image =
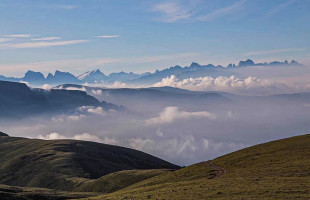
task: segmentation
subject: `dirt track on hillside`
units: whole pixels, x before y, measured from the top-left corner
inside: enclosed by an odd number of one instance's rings
[[[210,178],[212,179],[216,179],[221,177],[226,173],[226,169],[223,168],[214,164],[215,163],[211,163],[213,162],[209,160],[210,161],[207,161],[203,162],[207,165],[206,166],[211,168],[214,169],[215,172],[214,177]]]

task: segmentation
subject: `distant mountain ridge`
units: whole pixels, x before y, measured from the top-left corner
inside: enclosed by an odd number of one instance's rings
[[[107,76],[108,75],[106,75],[98,69],[95,70],[86,72],[78,76],[77,75],[78,80],[79,80],[83,82],[93,83],[105,81],[106,82],[113,82],[117,81],[121,82],[125,82],[136,79],[144,75],[142,74],[136,74],[132,72],[127,73],[125,72],[112,73]]]
[[[48,91],[41,89],[33,89],[29,88],[26,84],[22,83],[4,81],[0,81],[0,119],[3,118],[7,119],[10,118],[18,118],[26,116],[45,113],[52,112],[64,112],[72,110],[82,106],[88,106],[101,107],[105,110],[113,109],[114,110],[121,110],[125,108],[119,106],[103,101],[101,102],[92,96],[88,95],[86,92],[77,90],[70,90],[52,89]]]
[[[91,71],[86,72],[80,75],[76,76],[68,72],[63,72],[56,70],[54,74],[49,73],[46,78],[41,72],[35,72],[30,70],[26,72],[25,76],[21,78],[7,77],[0,75],[0,80],[6,81],[21,82],[26,82],[32,85],[37,85],[35,86],[46,84],[52,85],[69,84],[97,83],[112,84],[115,82],[120,82],[134,84],[152,84],[172,75],[176,75],[179,79],[192,78],[207,76],[215,77],[220,76],[228,76],[235,75],[232,69],[255,66],[296,66],[301,65],[297,61],[293,60],[289,63],[286,59],[284,62],[275,61],[271,62],[257,63],[250,59],[244,61],[240,61],[238,65],[230,64],[226,67],[219,65],[216,66],[212,64],[205,65],[201,65],[195,62],[194,62],[189,66],[182,67],[178,65],[168,68],[160,70],[157,70],[153,73],[149,72],[138,74],[131,72],[123,72],[113,73],[106,75],[98,69]]]

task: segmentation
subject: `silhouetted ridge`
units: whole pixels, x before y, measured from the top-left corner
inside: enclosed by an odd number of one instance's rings
[[[77,108],[81,106],[90,106],[101,107],[106,110],[112,109],[117,110],[123,109],[123,108],[103,101],[103,102],[98,101],[97,99],[83,91],[74,90],[54,89],[50,90],[36,89],[30,89],[26,84],[22,83],[10,82],[4,81],[0,81],[0,118],[20,117],[24,116],[37,114],[41,114],[45,112],[64,112]]]
[[[9,135],[0,131],[0,136],[9,136]]]
[[[240,61],[238,65],[240,67],[250,66],[254,66],[255,64],[253,60],[249,59],[245,61]]]

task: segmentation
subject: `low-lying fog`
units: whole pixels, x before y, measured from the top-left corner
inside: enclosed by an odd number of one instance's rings
[[[183,91],[175,91],[168,88],[152,90],[126,90],[91,88],[86,86],[81,88],[97,98],[111,103],[125,106],[127,111],[105,111],[99,107],[82,106],[69,113],[56,115],[48,114],[38,117],[32,117],[11,121],[0,121],[1,130],[13,136],[19,136],[46,139],[62,139],[66,138],[93,141],[124,146],[140,150],[154,155],[176,164],[187,165],[206,160],[249,146],[260,143],[310,132],[310,93],[269,96],[271,94],[309,91],[309,71],[302,70],[303,74],[295,72],[287,76],[291,69],[281,74],[277,73],[278,69],[271,69],[263,74],[261,68],[249,69],[243,71],[247,78],[252,72],[251,79],[222,77],[218,80],[206,80],[203,88],[198,80],[191,79],[178,81],[174,77],[170,77],[153,86],[175,86],[188,89],[209,91],[216,90],[253,95],[258,94],[268,94],[268,96],[256,96],[249,97],[234,95],[226,93],[194,93]]]

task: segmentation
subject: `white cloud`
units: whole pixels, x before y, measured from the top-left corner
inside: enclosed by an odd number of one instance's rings
[[[197,148],[195,144],[195,140],[194,136],[190,135],[186,136],[185,136],[181,142],[179,142],[179,145],[176,153],[177,155],[182,153],[187,150],[192,151],[190,152],[195,152]]]
[[[145,138],[139,137],[129,139],[129,147],[135,149],[140,150],[146,152],[155,152],[171,156],[183,156],[187,158],[188,159],[193,153],[197,151],[199,146],[198,146],[196,141],[197,141],[193,135],[189,134],[190,135],[181,136],[170,138],[162,138],[162,140],[157,141],[149,138]],[[164,149],[165,151],[162,150]]]
[[[126,83],[124,83],[116,81],[116,82],[113,83],[112,88],[122,88],[126,87]]]
[[[243,8],[243,6],[247,0],[241,0],[229,6],[217,9],[212,11],[208,14],[197,14],[198,11],[202,8],[198,1],[166,1],[162,3],[156,4],[151,10],[151,11],[156,12],[162,13],[162,17],[158,20],[160,21],[170,23],[181,21],[210,21],[215,20],[222,17],[233,14],[239,11]]]
[[[175,22],[180,20],[189,19],[191,16],[190,12],[186,9],[181,7],[177,2],[165,2],[163,3],[162,3],[155,5],[152,9],[153,12],[159,12],[163,14],[163,16],[160,20],[160,21],[167,22]]]
[[[55,133],[51,133],[44,136],[42,135],[40,135],[36,138],[40,139],[47,140],[56,140],[63,139],[67,139],[66,137],[58,133],[54,132]]]
[[[99,107],[95,108],[89,108],[87,111],[90,113],[97,114],[101,114],[99,115],[105,114],[105,113],[102,107]]]
[[[85,87],[77,88],[79,87],[63,87],[62,85],[60,86],[54,89],[56,89],[71,90],[73,90],[84,91],[85,93],[86,89]]]
[[[230,142],[224,142],[222,141],[218,142],[211,140],[203,138],[201,141],[202,141],[202,148],[206,151],[224,151],[228,149],[231,151],[240,149],[245,148],[248,146],[248,145],[240,143]]]
[[[45,90],[49,90],[53,87],[48,84],[45,84],[40,87]]]
[[[117,140],[114,138],[104,137],[104,140],[103,138],[102,143],[108,144],[115,145],[119,144],[118,140]]]
[[[58,46],[71,45],[83,43],[88,42],[88,40],[70,40],[66,41],[50,42],[32,42],[14,43],[0,44],[0,48],[14,48],[18,49],[25,48],[38,48],[49,47]]]
[[[264,55],[277,54],[275,53],[291,52],[304,51],[307,49],[305,48],[285,48],[283,49],[276,49],[272,50],[260,51],[256,51],[250,52],[243,54],[246,56]]]
[[[71,139],[78,140],[89,141],[98,142],[102,142],[102,141],[99,137],[88,133],[84,133],[75,135],[72,137],[67,137],[59,133],[53,132],[55,133],[51,133],[44,136],[42,135],[38,135],[37,137],[38,139],[47,140],[54,140]]]
[[[78,134],[73,136],[72,139],[79,140],[87,141],[102,142],[100,138],[98,136],[92,135],[88,133],[81,133],[83,134]]]
[[[141,150],[143,150],[146,146],[151,144],[154,143],[152,140],[147,138],[148,139],[142,139],[144,138],[136,137],[138,138],[133,138],[129,140],[129,146],[134,149]]]
[[[287,7],[288,6],[296,2],[298,0],[290,0],[286,1],[286,2],[279,5],[271,10],[267,15],[267,17],[268,17],[275,14],[280,11]]]
[[[203,138],[202,141],[202,145],[204,150],[207,150],[209,147],[209,140]]]
[[[94,114],[103,115],[107,114],[106,113],[102,107],[86,106],[82,106],[77,109],[81,112],[86,112]]]
[[[67,120],[73,121],[77,121],[82,119],[86,117],[85,115],[81,114],[79,115],[71,115],[67,117],[69,119]]]
[[[176,107],[166,107],[159,115],[158,117],[151,118],[146,120],[146,125],[153,125],[164,124],[168,124],[180,119],[184,119],[201,118],[215,119],[216,118],[214,114],[206,111],[193,112],[179,111],[180,110]]]
[[[43,37],[39,38],[34,38],[30,40],[37,41],[44,41],[57,40],[62,38],[60,37]]]
[[[236,117],[235,113],[231,111],[227,111],[227,117],[232,119]]]
[[[0,43],[5,42],[7,42],[13,40],[10,38],[0,38]]]
[[[117,38],[121,36],[119,35],[100,35],[102,36],[97,36],[97,38]]]
[[[163,131],[159,128],[156,130],[156,135],[160,137],[163,137],[164,135]]]
[[[234,76],[226,77],[221,76],[214,78],[208,76],[206,77],[195,78],[191,78],[180,80],[174,75],[163,79],[161,81],[153,85],[156,87],[169,86],[193,90],[198,91],[236,91],[240,90],[259,89],[270,89],[274,88],[281,89],[285,89],[289,87],[289,86],[279,81],[264,80],[254,77],[248,77],[244,79],[241,79]]]
[[[209,14],[197,17],[198,20],[203,21],[211,21],[224,16],[230,15],[238,11],[242,8],[243,4],[248,0],[242,0],[238,2],[237,2],[230,6],[222,8],[219,9],[214,11]]]
[[[102,94],[102,90],[97,90],[93,89],[91,90],[94,95],[96,95],[101,96]]]
[[[5,37],[18,38],[29,38],[33,36],[32,34],[13,34],[9,35],[1,35]]]
[[[31,87],[31,86],[29,82],[23,81],[19,81],[19,83],[23,83],[26,84],[30,89]]]
[[[63,122],[64,120],[64,118],[59,116],[55,117],[53,117],[50,119],[54,122]]]

